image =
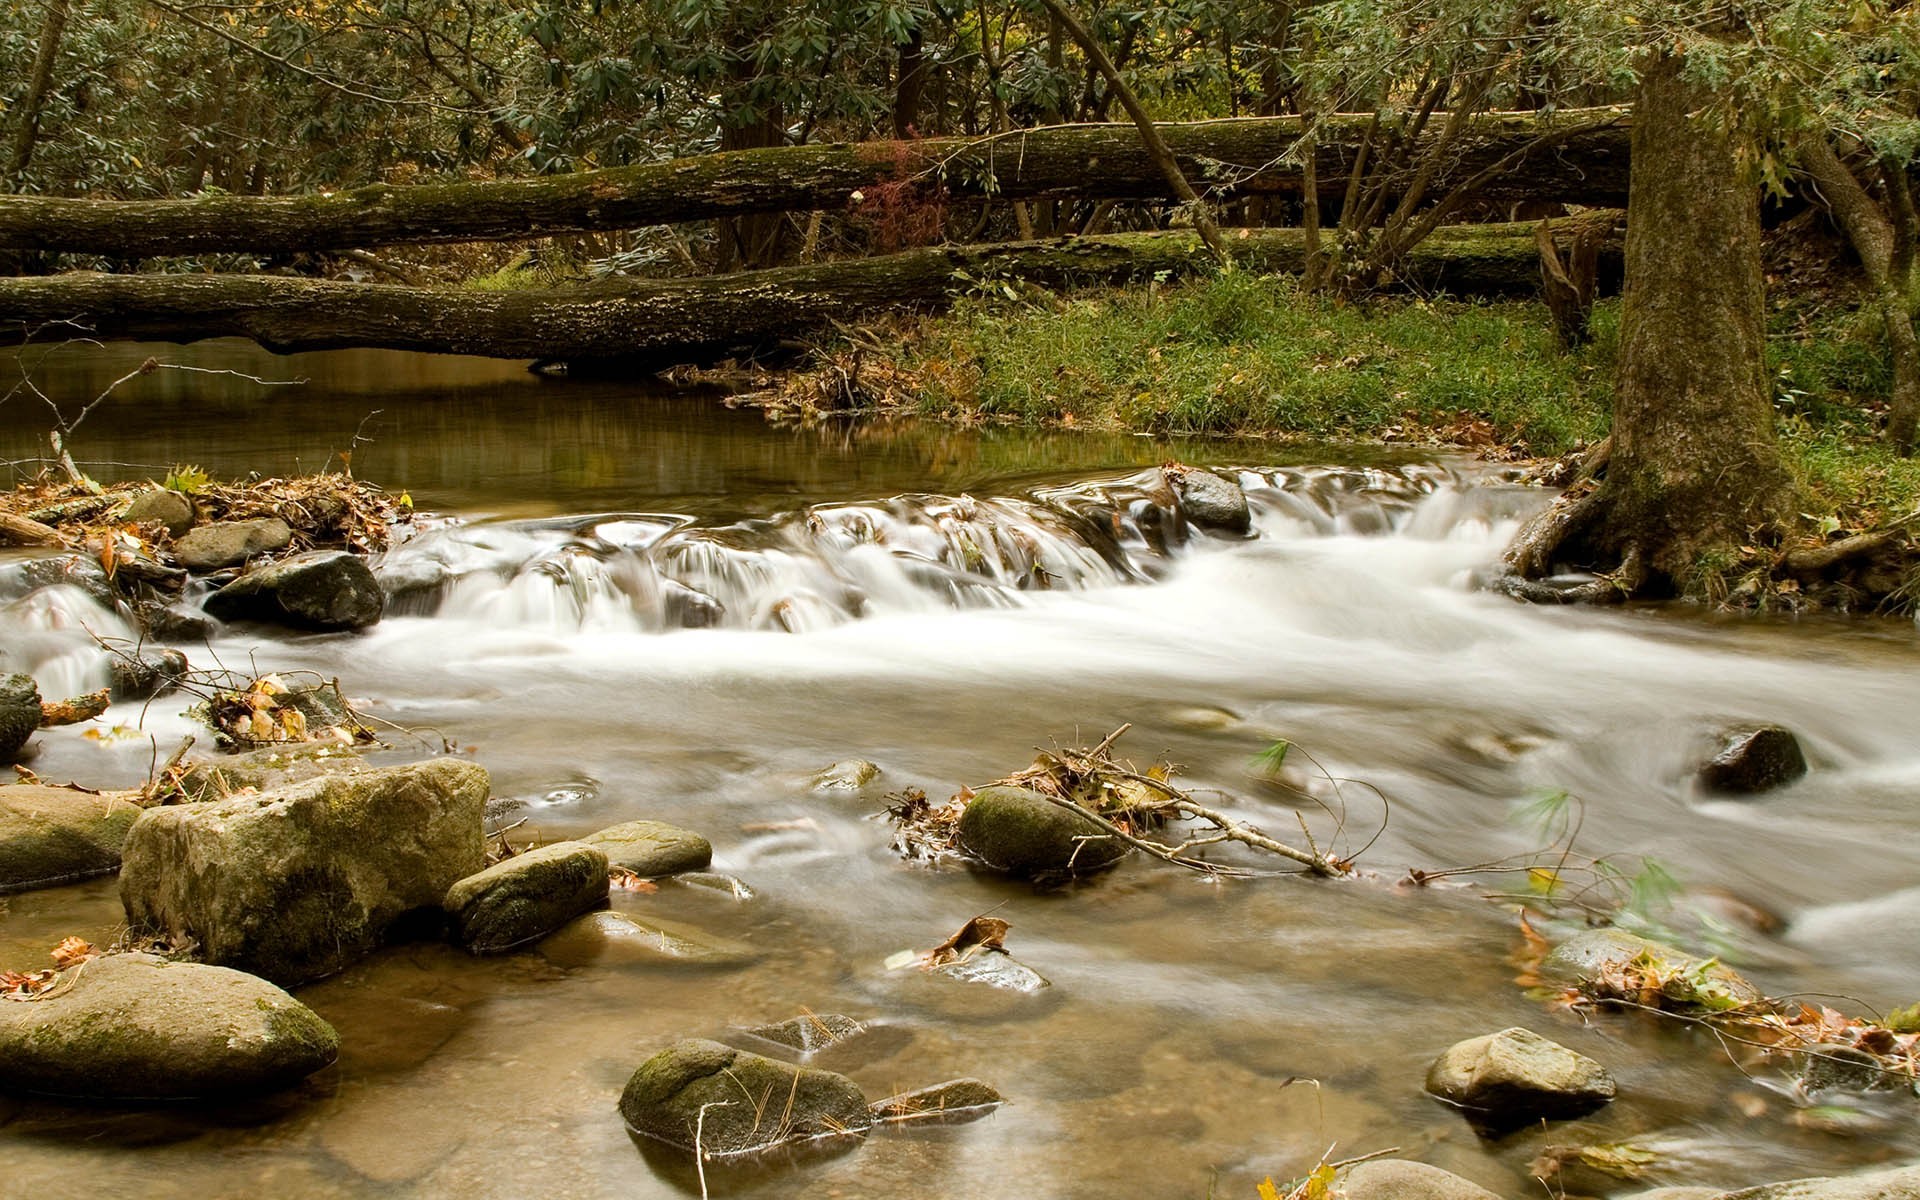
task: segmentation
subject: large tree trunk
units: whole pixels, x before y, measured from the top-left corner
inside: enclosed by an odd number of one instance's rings
[[[54,68],[69,15],[69,0],[45,0],[45,10],[34,63],[27,90],[19,105],[19,120],[9,150],[5,181],[15,187],[29,165],[40,131],[40,122],[52,84]]]
[[[69,198],[0,196],[0,249],[64,251],[129,259],[220,252],[268,254],[359,249],[385,245],[519,238],[781,212],[844,209],[853,193],[917,172],[957,197],[1131,199],[1167,199],[1168,178],[1142,147],[1138,129],[1130,123],[1088,125],[1009,133],[993,137],[773,147],[559,176],[494,182],[370,187],[324,195],[261,198],[228,196],[159,201],[95,201]],[[1512,164],[1481,191],[1490,204],[1541,196],[1580,204],[1617,206],[1626,198],[1628,131],[1625,124],[1601,113],[1562,113],[1550,127],[1535,114],[1489,114],[1453,149],[1437,187],[1464,180],[1570,123],[1591,127]],[[1292,117],[1167,124],[1159,129],[1185,176],[1223,196],[1299,193],[1302,170],[1284,160],[1302,134]],[[1343,186],[1371,118],[1337,116],[1320,123],[1315,146],[1317,178],[1336,190]]]
[[[718,358],[876,310],[939,305],[977,279],[1026,280],[1053,286],[1133,280],[1188,273],[1211,262],[1193,232],[1173,232],[917,250],[875,258],[675,281],[608,280],[574,289],[509,293],[345,283],[272,276],[74,274],[0,280],[0,327],[32,329],[53,321],[77,320],[101,337],[182,341],[240,335],[280,352],[359,346],[517,358],[630,360],[653,367]],[[1532,227],[1487,225],[1445,230],[1414,255],[1405,278],[1410,286],[1464,293],[1529,292],[1536,286],[1537,254]],[[1304,261],[1304,240],[1299,230],[1266,230],[1235,242],[1241,261],[1251,269],[1297,271]],[[74,326],[65,323],[47,335],[71,336]]]
[[[1713,123],[1709,94],[1683,78],[1680,58],[1660,53],[1644,60],[1635,109],[1625,282],[1612,433],[1604,480],[1590,494],[1566,498],[1524,531],[1507,554],[1521,577],[1538,577],[1562,563],[1616,572],[1612,577],[1568,595],[1595,600],[1695,588],[1717,558],[1731,563],[1741,545],[1777,536],[1791,511],[1789,479],[1780,459],[1764,362],[1764,298],[1760,256],[1759,194],[1740,135]]]

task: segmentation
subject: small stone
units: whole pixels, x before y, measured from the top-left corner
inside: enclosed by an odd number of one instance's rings
[[[866,1032],[865,1024],[843,1014],[829,1013],[825,1014],[807,1014],[776,1023],[743,1029],[743,1033],[777,1044],[804,1055],[808,1055],[849,1040]]]
[[[1050,982],[1030,967],[1003,951],[987,950],[973,953],[932,968],[930,973],[965,983],[974,983],[1021,994],[1031,994],[1051,986]]]
[[[298,554],[241,576],[206,598],[205,611],[222,621],[249,620],[319,631],[346,631],[377,624],[384,612],[385,598],[366,561],[349,552],[322,550]]]
[[[218,630],[218,622],[196,607],[181,603],[167,604],[149,602],[139,606],[139,618],[147,633],[152,639],[179,642],[203,642],[211,638]]]
[[[959,1123],[986,1115],[1005,1100],[996,1089],[978,1079],[964,1078],[919,1089],[884,1099],[869,1106],[874,1121],[934,1121],[944,1123]]]
[[[1480,1123],[1498,1130],[1513,1129],[1540,1119],[1562,1119],[1584,1115],[1612,1100],[1616,1089],[1610,1074],[1599,1063],[1525,1029],[1517,1027],[1458,1043],[1441,1055],[1429,1070],[1425,1087],[1433,1095],[1467,1110]]]
[[[1853,1045],[1837,1043],[1816,1045],[1808,1048],[1806,1059],[1798,1080],[1799,1089],[1808,1094],[1833,1090],[1860,1092],[1891,1090],[1900,1078],[1872,1054]]]
[[[707,1040],[686,1040],[660,1052],[636,1069],[620,1097],[619,1110],[630,1131],[706,1156],[719,1157],[743,1154],[826,1135],[864,1133],[872,1123],[865,1097],[852,1081],[836,1073],[793,1066]]]
[[[1179,471],[1169,470],[1167,476],[1177,498],[1179,508],[1189,521],[1200,526],[1243,535],[1251,530],[1251,513],[1244,490],[1236,483],[1208,470],[1187,468]]]
[[[145,953],[93,958],[65,971],[57,985],[32,1003],[0,1003],[0,1086],[8,1090],[85,1100],[173,1100],[272,1090],[290,1085],[335,1062],[339,1037],[330,1025],[281,989],[252,975],[219,967],[171,962]]]
[[[240,565],[252,558],[284,550],[291,544],[292,531],[286,522],[276,517],[250,520],[215,522],[190,529],[177,539],[172,547],[174,556],[182,565],[195,572],[203,573]]]
[[[64,788],[22,784],[0,787],[0,893],[54,885],[112,872],[120,867],[122,846],[141,809],[127,800]]]
[[[501,953],[555,931],[574,917],[608,900],[608,860],[602,851],[580,842],[559,842],[522,853],[454,883],[447,893],[443,906],[454,923],[457,940],[475,954]]]
[[[1092,873],[1115,863],[1131,849],[1126,843],[1087,817],[1058,806],[1034,790],[1009,786],[992,786],[979,789],[968,803],[959,823],[959,840],[963,849],[994,869],[1020,877],[1053,877]]]
[[[810,785],[813,791],[856,791],[880,776],[881,770],[876,764],[865,760],[853,759],[833,763],[813,776]]]
[[[628,870],[639,876],[652,878],[705,869],[711,863],[712,851],[709,842],[699,834],[662,822],[647,820],[635,820],[603,829],[579,839],[605,853],[610,865]]]
[[[1350,1200],[1500,1200],[1496,1194],[1441,1168],[1408,1160],[1379,1159],[1358,1164],[1343,1171],[1335,1185],[1335,1194]]]
[[[1730,732],[1721,751],[1699,770],[1701,785],[1709,791],[1730,794],[1753,794],[1776,788],[1804,776],[1809,769],[1796,735],[1781,727],[1766,727]]]
[[[1687,954],[1670,946],[1615,928],[1601,928],[1578,933],[1557,945],[1543,963],[1543,974],[1557,981],[1575,984],[1597,998],[1619,998],[1604,985],[1606,980],[1623,978],[1649,968],[1665,980],[1664,997],[1672,1007],[1720,1010],[1763,999],[1759,990],[1731,967]]]
[[[14,673],[0,677],[0,763],[13,763],[28,740],[38,728],[42,719],[41,700],[34,678],[26,674]]]
[[[121,514],[119,520],[125,524],[159,523],[165,527],[170,537],[181,538],[195,522],[195,513],[192,503],[180,493],[164,488],[154,488],[138,493]]]

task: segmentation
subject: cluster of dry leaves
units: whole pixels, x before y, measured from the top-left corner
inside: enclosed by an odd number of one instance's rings
[[[68,937],[60,942],[51,952],[53,967],[29,973],[0,971],[0,1000],[32,1000],[41,998],[58,982],[61,972],[98,955],[95,947],[79,937]]]

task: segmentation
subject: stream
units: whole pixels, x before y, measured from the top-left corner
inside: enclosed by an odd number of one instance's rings
[[[1682,608],[1543,611],[1473,591],[1471,581],[1546,496],[1471,460],[1428,452],[945,427],[897,421],[784,430],[706,395],[607,381],[540,381],[514,365],[366,351],[275,357],[224,341],[191,348],[68,350],[34,366],[49,393],[90,399],[143,358],[310,382],[266,390],[235,376],[159,371],[121,387],[68,438],[102,478],[142,477],[192,463],[217,476],[341,468],[410,495],[435,520],[381,563],[390,615],[362,635],[300,635],[239,626],[188,652],[196,664],[336,676],[404,763],[450,747],[485,766],[527,833],[557,840],[644,816],[699,830],[751,898],[683,886],[614,895],[612,905],[750,945],[749,963],[700,966],[546,945],[491,959],[430,943],[396,946],[298,994],[342,1033],[342,1062],[294,1091],[229,1107],[121,1110],[0,1099],[0,1154],[9,1182],[37,1196],[699,1196],[690,1164],[628,1138],[613,1104],[633,1067],[669,1042],[812,1013],[847,1012],[875,1029],[819,1059],[877,1097],[962,1075],[992,1082],[1011,1103],[972,1125],[882,1129],[846,1153],[716,1172],[712,1194],[775,1197],[1245,1197],[1335,1159],[1395,1148],[1513,1197],[1541,1194],[1528,1165],[1550,1147],[1630,1143],[1654,1154],[1642,1180],[1570,1174],[1569,1190],[1622,1195],[1661,1183],[1734,1186],[1907,1162],[1920,1155],[1920,1107],[1805,1107],[1784,1064],[1734,1060],[1708,1031],[1638,1015],[1555,1011],[1514,982],[1525,939],[1499,892],[1527,885],[1511,873],[1464,886],[1407,886],[1406,872],[1539,859],[1536,801],[1562,791],[1580,824],[1574,852],[1634,872],[1652,858],[1680,885],[1659,921],[1693,948],[1722,954],[1771,995],[1806,994],[1857,1014],[1920,1002],[1920,635],[1909,621],[1717,617]],[[1039,747],[1090,745],[1125,722],[1124,755],[1179,763],[1183,782],[1283,839],[1308,826],[1366,869],[1359,880],[1214,880],[1136,856],[1108,875],[1052,892],[892,852],[885,795],[915,786],[937,800],[1026,766]],[[1428,1064],[1449,1044],[1522,1024],[1608,1065],[1621,1097],[1595,1116],[1485,1142],[1420,1087]],[[50,780],[129,787],[193,728],[174,697],[39,735],[31,769]],[[33,671],[50,697],[101,685],[105,666],[83,632],[128,633],[76,591],[0,600],[0,667]],[[62,936],[112,942],[123,917],[112,879],[0,898],[0,969],[34,969]],[[1136,503],[1168,459],[1221,466],[1249,491],[1254,536],[1169,538]],[[1007,947],[1053,986],[1022,996],[885,968],[895,951],[929,947],[988,909],[1011,924]],[[1786,789],[1743,800],[1699,795],[1692,771],[1739,722],[1779,722],[1800,735],[1813,771]],[[1266,781],[1255,758],[1283,738],[1350,783],[1335,793],[1296,757],[1288,775],[1345,812],[1344,826]],[[0,459],[40,454],[45,413],[19,395],[0,410]],[[816,771],[857,757],[884,771],[862,789],[815,790]]]

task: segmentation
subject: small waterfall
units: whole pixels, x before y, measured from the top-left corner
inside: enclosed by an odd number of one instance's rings
[[[1024,497],[988,498],[918,494],[871,502],[826,504],[730,524],[704,524],[676,515],[629,513],[442,527],[390,551],[378,569],[395,611],[549,632],[649,632],[712,627],[801,633],[887,613],[1016,607],[1041,591],[1080,591],[1149,582],[1164,575],[1178,557],[1238,539],[1209,533],[1187,519],[1158,469],[1129,476],[1039,489]],[[1524,489],[1488,488],[1445,467],[1226,469],[1247,494],[1258,537],[1286,539],[1362,536],[1448,537],[1453,522],[1485,525],[1538,502]]]

